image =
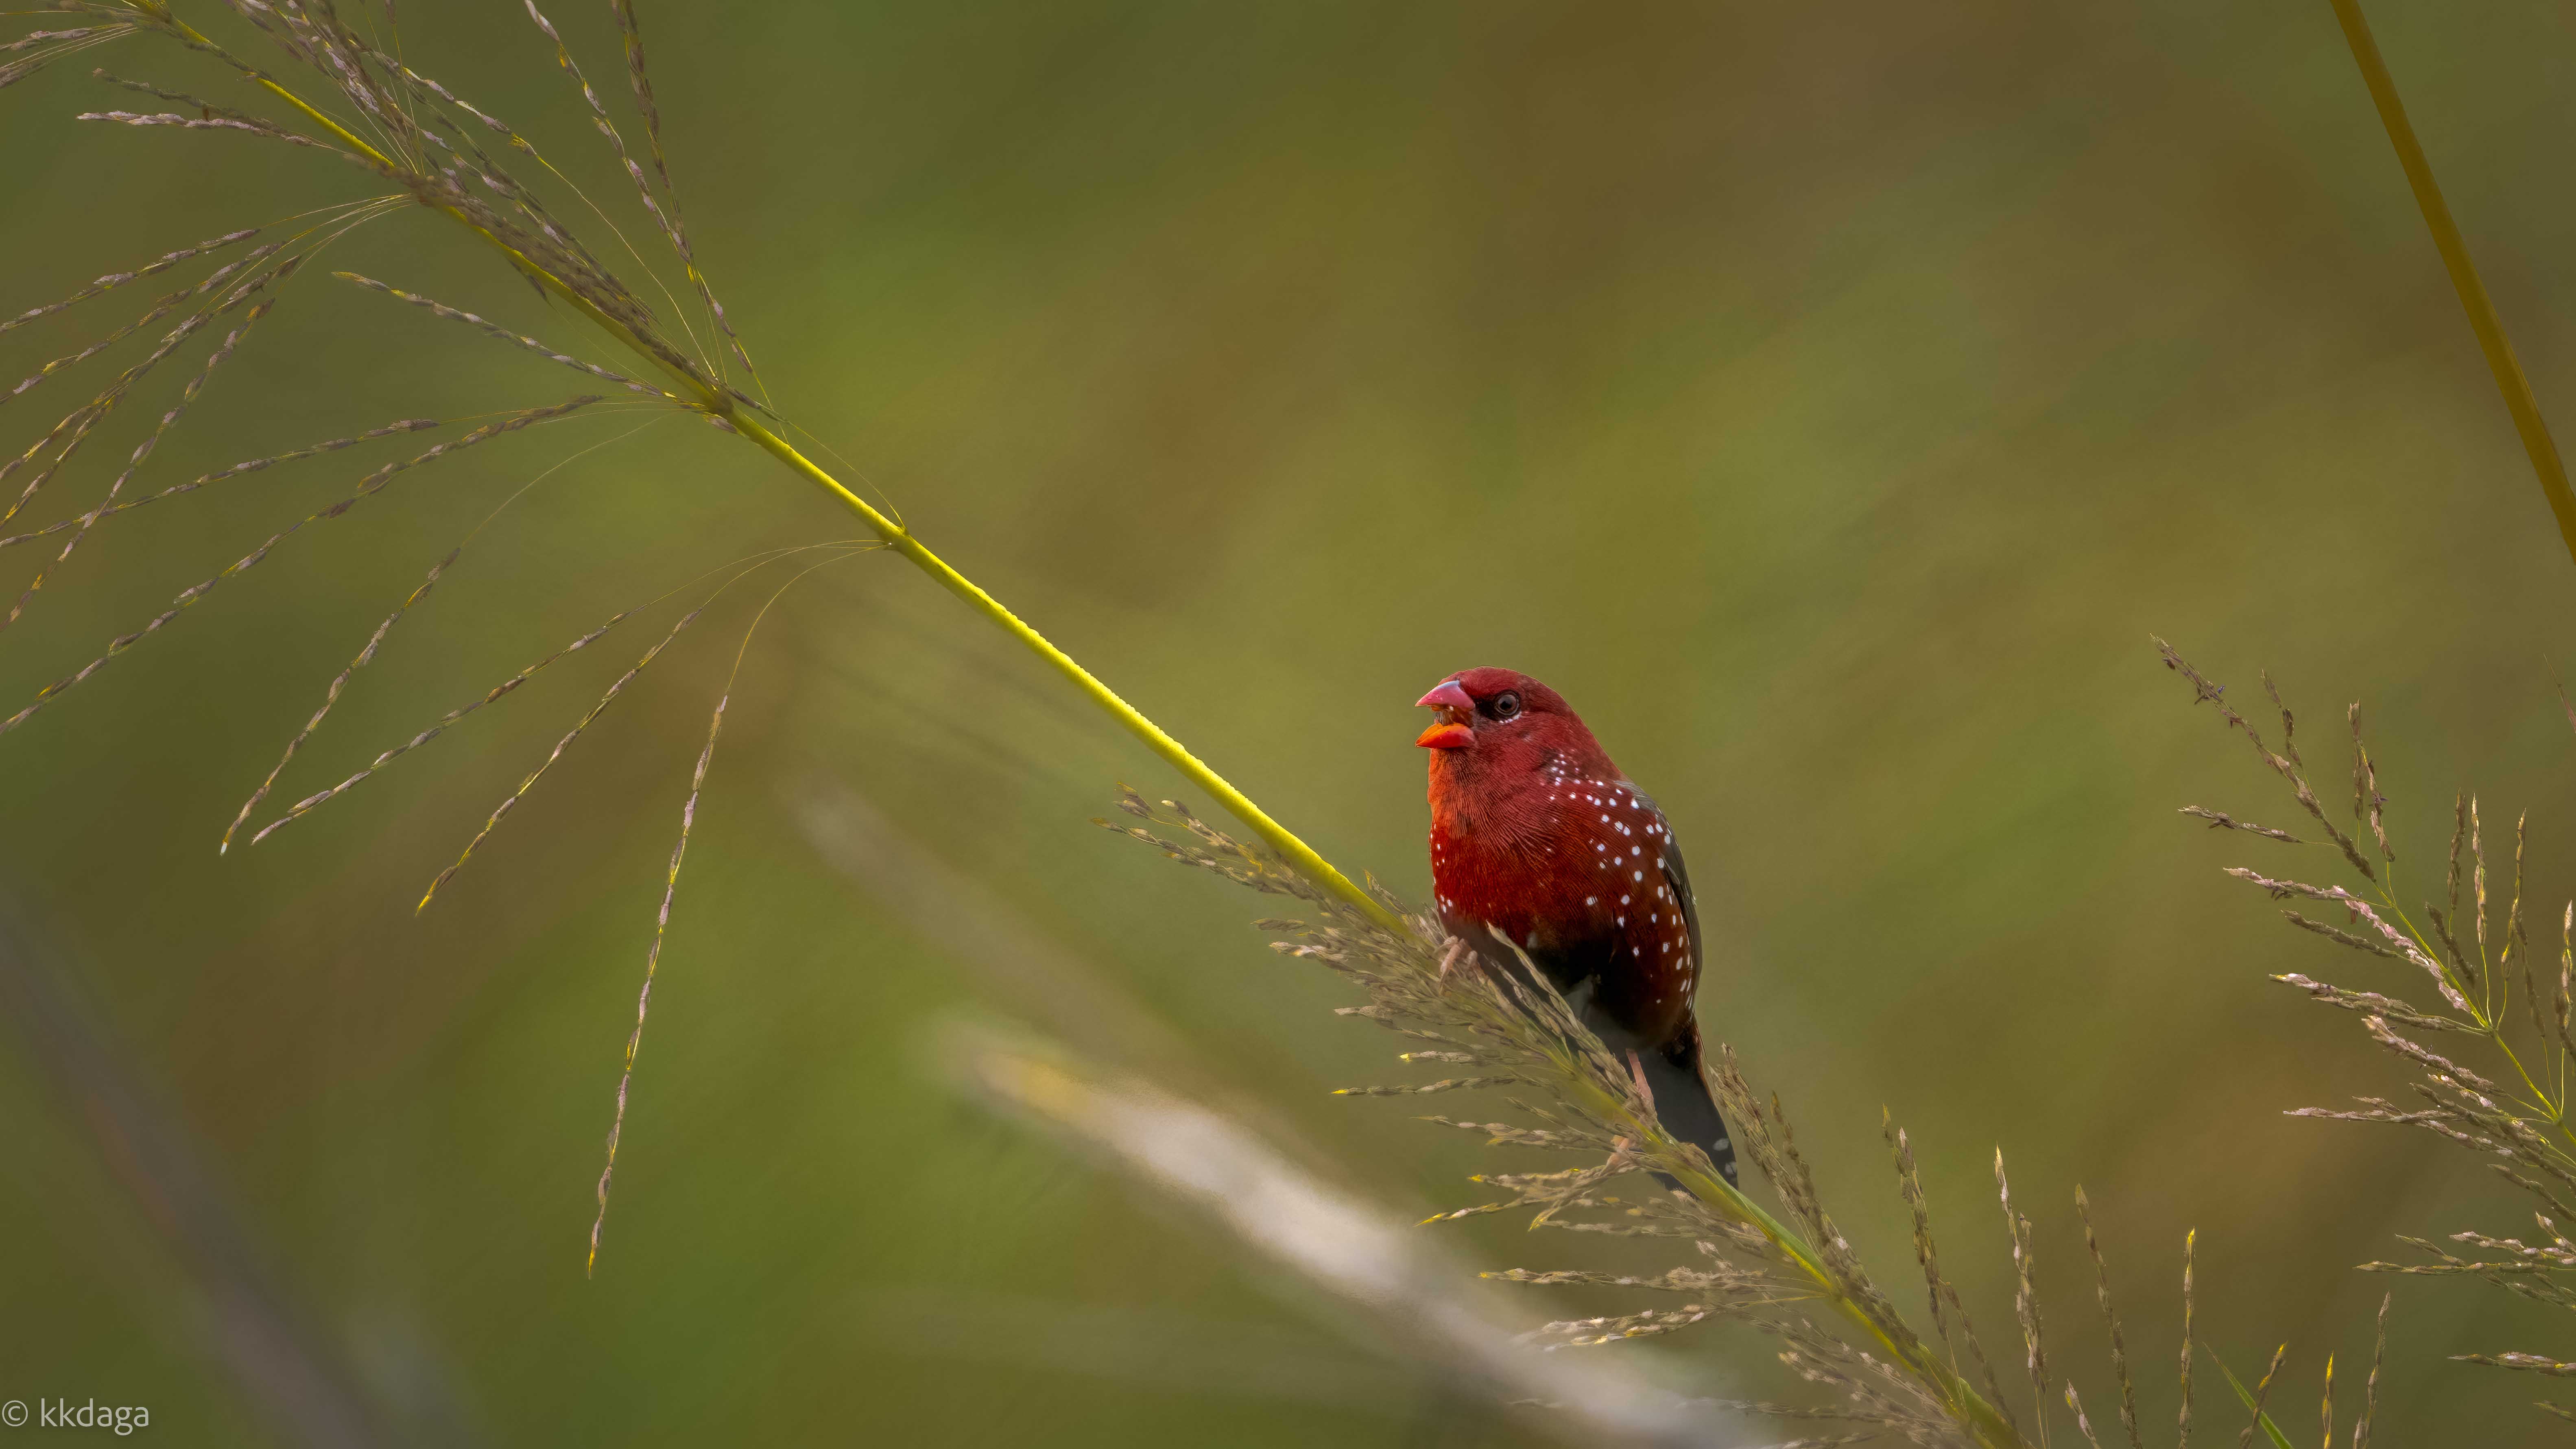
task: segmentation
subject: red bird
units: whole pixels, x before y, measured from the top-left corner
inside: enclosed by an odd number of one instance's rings
[[[1500,966],[1512,960],[1500,937],[1520,946],[1614,1054],[1623,1054],[1648,1090],[1666,1131],[1701,1147],[1731,1184],[1738,1176],[1731,1140],[1705,1080],[1693,999],[1702,960],[1699,921],[1681,854],[1660,808],[1622,774],[1562,697],[1534,679],[1510,670],[1483,667],[1452,675],[1416,702],[1440,713],[1416,742],[1429,750],[1430,862],[1443,927]]]

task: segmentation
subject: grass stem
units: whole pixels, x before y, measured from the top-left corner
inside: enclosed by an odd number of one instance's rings
[[[2470,257],[2409,120],[2357,0],[2330,1],[2426,223],[2534,469],[2572,559],[2576,561],[2576,492],[2571,491],[2566,470],[2500,319]]]
[[[738,412],[730,419],[739,431],[861,518],[887,545],[1044,660],[1169,764],[1216,800],[1301,872],[1390,927],[1401,924],[1387,907],[1353,883],[1324,858],[1052,642],[754,417]]]

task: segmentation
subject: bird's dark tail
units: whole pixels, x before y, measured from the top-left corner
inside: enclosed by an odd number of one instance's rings
[[[1729,1130],[1719,1111],[1705,1077],[1696,1025],[1663,1050],[1639,1053],[1639,1067],[1653,1096],[1656,1113],[1667,1132],[1677,1139],[1700,1146],[1730,1186],[1740,1182],[1736,1154]]]

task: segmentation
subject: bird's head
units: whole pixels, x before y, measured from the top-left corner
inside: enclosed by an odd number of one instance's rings
[[[1439,715],[1419,736],[1416,744],[1433,751],[1433,769],[1485,771],[1537,770],[1556,760],[1585,774],[1615,773],[1591,733],[1555,691],[1525,674],[1503,668],[1477,668],[1453,674],[1416,701]]]

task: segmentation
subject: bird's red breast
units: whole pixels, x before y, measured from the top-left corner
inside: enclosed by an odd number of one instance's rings
[[[1500,947],[1499,936],[1522,948],[1565,990],[1589,982],[1594,1011],[1633,1045],[1663,1046],[1688,1027],[1700,956],[1696,917],[1680,855],[1661,811],[1619,771],[1583,723],[1555,692],[1525,675],[1503,669],[1475,669],[1452,676],[1418,701],[1440,715],[1417,741],[1429,750],[1430,845],[1436,903],[1446,929],[1482,947]]]

